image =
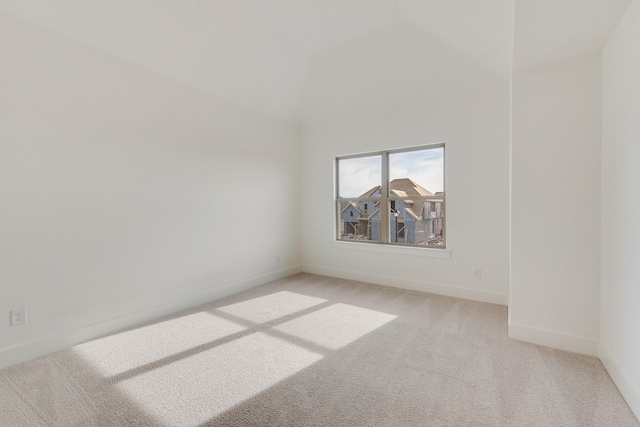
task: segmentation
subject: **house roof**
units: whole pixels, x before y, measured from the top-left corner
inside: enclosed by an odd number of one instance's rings
[[[422,196],[430,196],[434,195],[423,187],[408,178],[398,178],[400,179],[395,179],[390,182],[390,190],[394,191],[399,197]],[[406,196],[399,196],[398,191],[402,192],[406,194]]]
[[[390,191],[398,197],[425,196],[431,196],[435,195],[409,178],[399,178],[391,181],[390,184]],[[422,219],[422,216],[424,208],[424,203],[420,202],[417,206],[414,201],[410,199],[404,201],[405,203],[405,210],[417,220]],[[381,186],[376,186],[366,192],[359,197],[363,198],[370,197],[378,191],[380,190]],[[435,194],[443,194],[441,191]]]
[[[390,190],[395,193],[399,197],[422,196],[431,196],[435,195],[423,187],[408,178],[399,178],[391,181],[390,184]],[[360,196],[360,198],[365,198],[370,197],[382,188],[379,185],[372,188]]]
[[[359,197],[364,198],[373,197],[373,196],[376,192],[381,190],[381,186],[379,185],[375,187],[374,187],[363,194]]]
[[[358,202],[346,202],[344,206],[341,210],[341,213],[347,210],[349,207],[350,206],[354,207],[358,213],[361,213]]]

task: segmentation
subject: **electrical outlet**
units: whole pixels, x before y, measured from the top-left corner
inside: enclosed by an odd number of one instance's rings
[[[474,278],[479,278],[477,279],[481,278],[482,274],[482,273],[481,269],[475,269],[474,272]]]
[[[12,310],[11,313],[11,326],[16,326],[27,323],[26,311],[26,308],[22,308],[20,309]]]

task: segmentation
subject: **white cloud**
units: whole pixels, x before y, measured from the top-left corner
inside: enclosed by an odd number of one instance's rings
[[[358,197],[373,188],[381,184],[381,156],[368,157],[352,159],[344,159],[339,161],[339,195],[342,197]]]
[[[444,152],[443,148],[427,150],[390,154],[390,180],[401,178],[408,178],[420,185],[429,191],[433,193],[440,191],[444,191]]]

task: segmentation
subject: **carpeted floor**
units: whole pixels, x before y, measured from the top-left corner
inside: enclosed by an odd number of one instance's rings
[[[507,307],[306,274],[299,274],[127,331],[86,343],[0,371],[0,426],[490,426],[640,426],[598,359],[549,349],[507,339]]]

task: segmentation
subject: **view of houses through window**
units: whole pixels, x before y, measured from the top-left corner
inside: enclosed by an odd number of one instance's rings
[[[342,240],[441,248],[445,246],[444,144],[440,144],[400,150],[394,150],[340,157],[336,158],[337,182],[337,239]]]

